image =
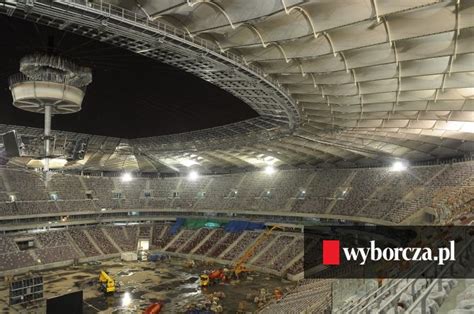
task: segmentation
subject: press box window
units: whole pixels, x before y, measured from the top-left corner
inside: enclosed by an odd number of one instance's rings
[[[151,192],[147,191],[144,192],[144,197],[147,198],[151,198]]]
[[[176,192],[176,191],[172,193],[172,198],[179,198],[179,192]]]

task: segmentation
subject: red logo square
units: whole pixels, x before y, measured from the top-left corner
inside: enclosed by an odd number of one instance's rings
[[[323,240],[323,265],[340,265],[340,241],[338,240]]]

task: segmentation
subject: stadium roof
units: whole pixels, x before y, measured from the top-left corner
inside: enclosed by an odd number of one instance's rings
[[[249,1],[239,0],[212,1],[194,0],[183,1],[129,0],[114,1],[110,4],[98,1],[9,1],[0,6],[1,12],[110,43],[180,68],[220,87],[241,99],[255,110],[260,117],[221,127],[183,134],[126,140],[93,136],[85,161],[69,166],[87,169],[160,171],[164,168],[179,169],[197,164],[207,169],[235,167],[263,166],[269,163],[290,165],[327,163],[337,165],[361,165],[379,163],[395,158],[417,161],[468,155],[474,151],[474,1],[382,0],[307,1],[287,0]],[[32,128],[21,132],[35,132]]]
[[[0,15],[0,29],[5,30],[2,34],[3,43],[0,52],[1,67],[0,76],[0,103],[5,103],[0,108],[0,123],[42,128],[45,124],[43,115],[24,111],[12,106],[12,94],[8,87],[9,78],[18,73],[21,58],[33,54],[48,54],[61,57],[92,70],[93,82],[88,86],[81,110],[73,114],[56,115],[53,120],[53,128],[58,130],[124,138],[128,139],[181,133],[219,126],[256,117],[259,115],[242,101],[224,90],[190,73],[158,61],[110,44],[53,28],[16,18]]]

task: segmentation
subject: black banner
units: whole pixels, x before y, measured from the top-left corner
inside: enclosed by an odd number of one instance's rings
[[[453,278],[474,278],[474,226],[317,226],[305,228],[304,255],[304,272],[305,278]]]

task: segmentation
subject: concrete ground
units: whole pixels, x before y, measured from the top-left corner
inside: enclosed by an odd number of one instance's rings
[[[83,290],[84,303],[83,310],[85,314],[92,313],[141,313],[150,304],[156,302],[164,302],[164,307],[161,313],[183,313],[192,304],[202,304],[212,297],[215,292],[226,295],[218,301],[225,313],[236,313],[243,305],[246,311],[254,312],[258,309],[254,301],[255,296],[259,295],[262,288],[268,291],[268,300],[272,297],[273,290],[278,287],[283,290],[294,287],[294,283],[273,276],[253,272],[245,279],[224,284],[215,285],[203,290],[199,286],[198,276],[204,269],[212,269],[220,267],[219,265],[206,265],[202,263],[196,263],[192,268],[190,262],[183,259],[173,258],[163,262],[123,262],[118,259],[103,262],[101,265],[90,265],[86,264],[41,272],[44,277],[45,299],[79,290]],[[8,288],[3,283],[0,287],[0,310],[4,313],[45,313],[44,305],[37,308],[30,307],[26,309],[19,306],[12,308],[8,306]],[[121,286],[114,295],[104,296],[97,288],[97,280],[100,270],[106,270]]]

